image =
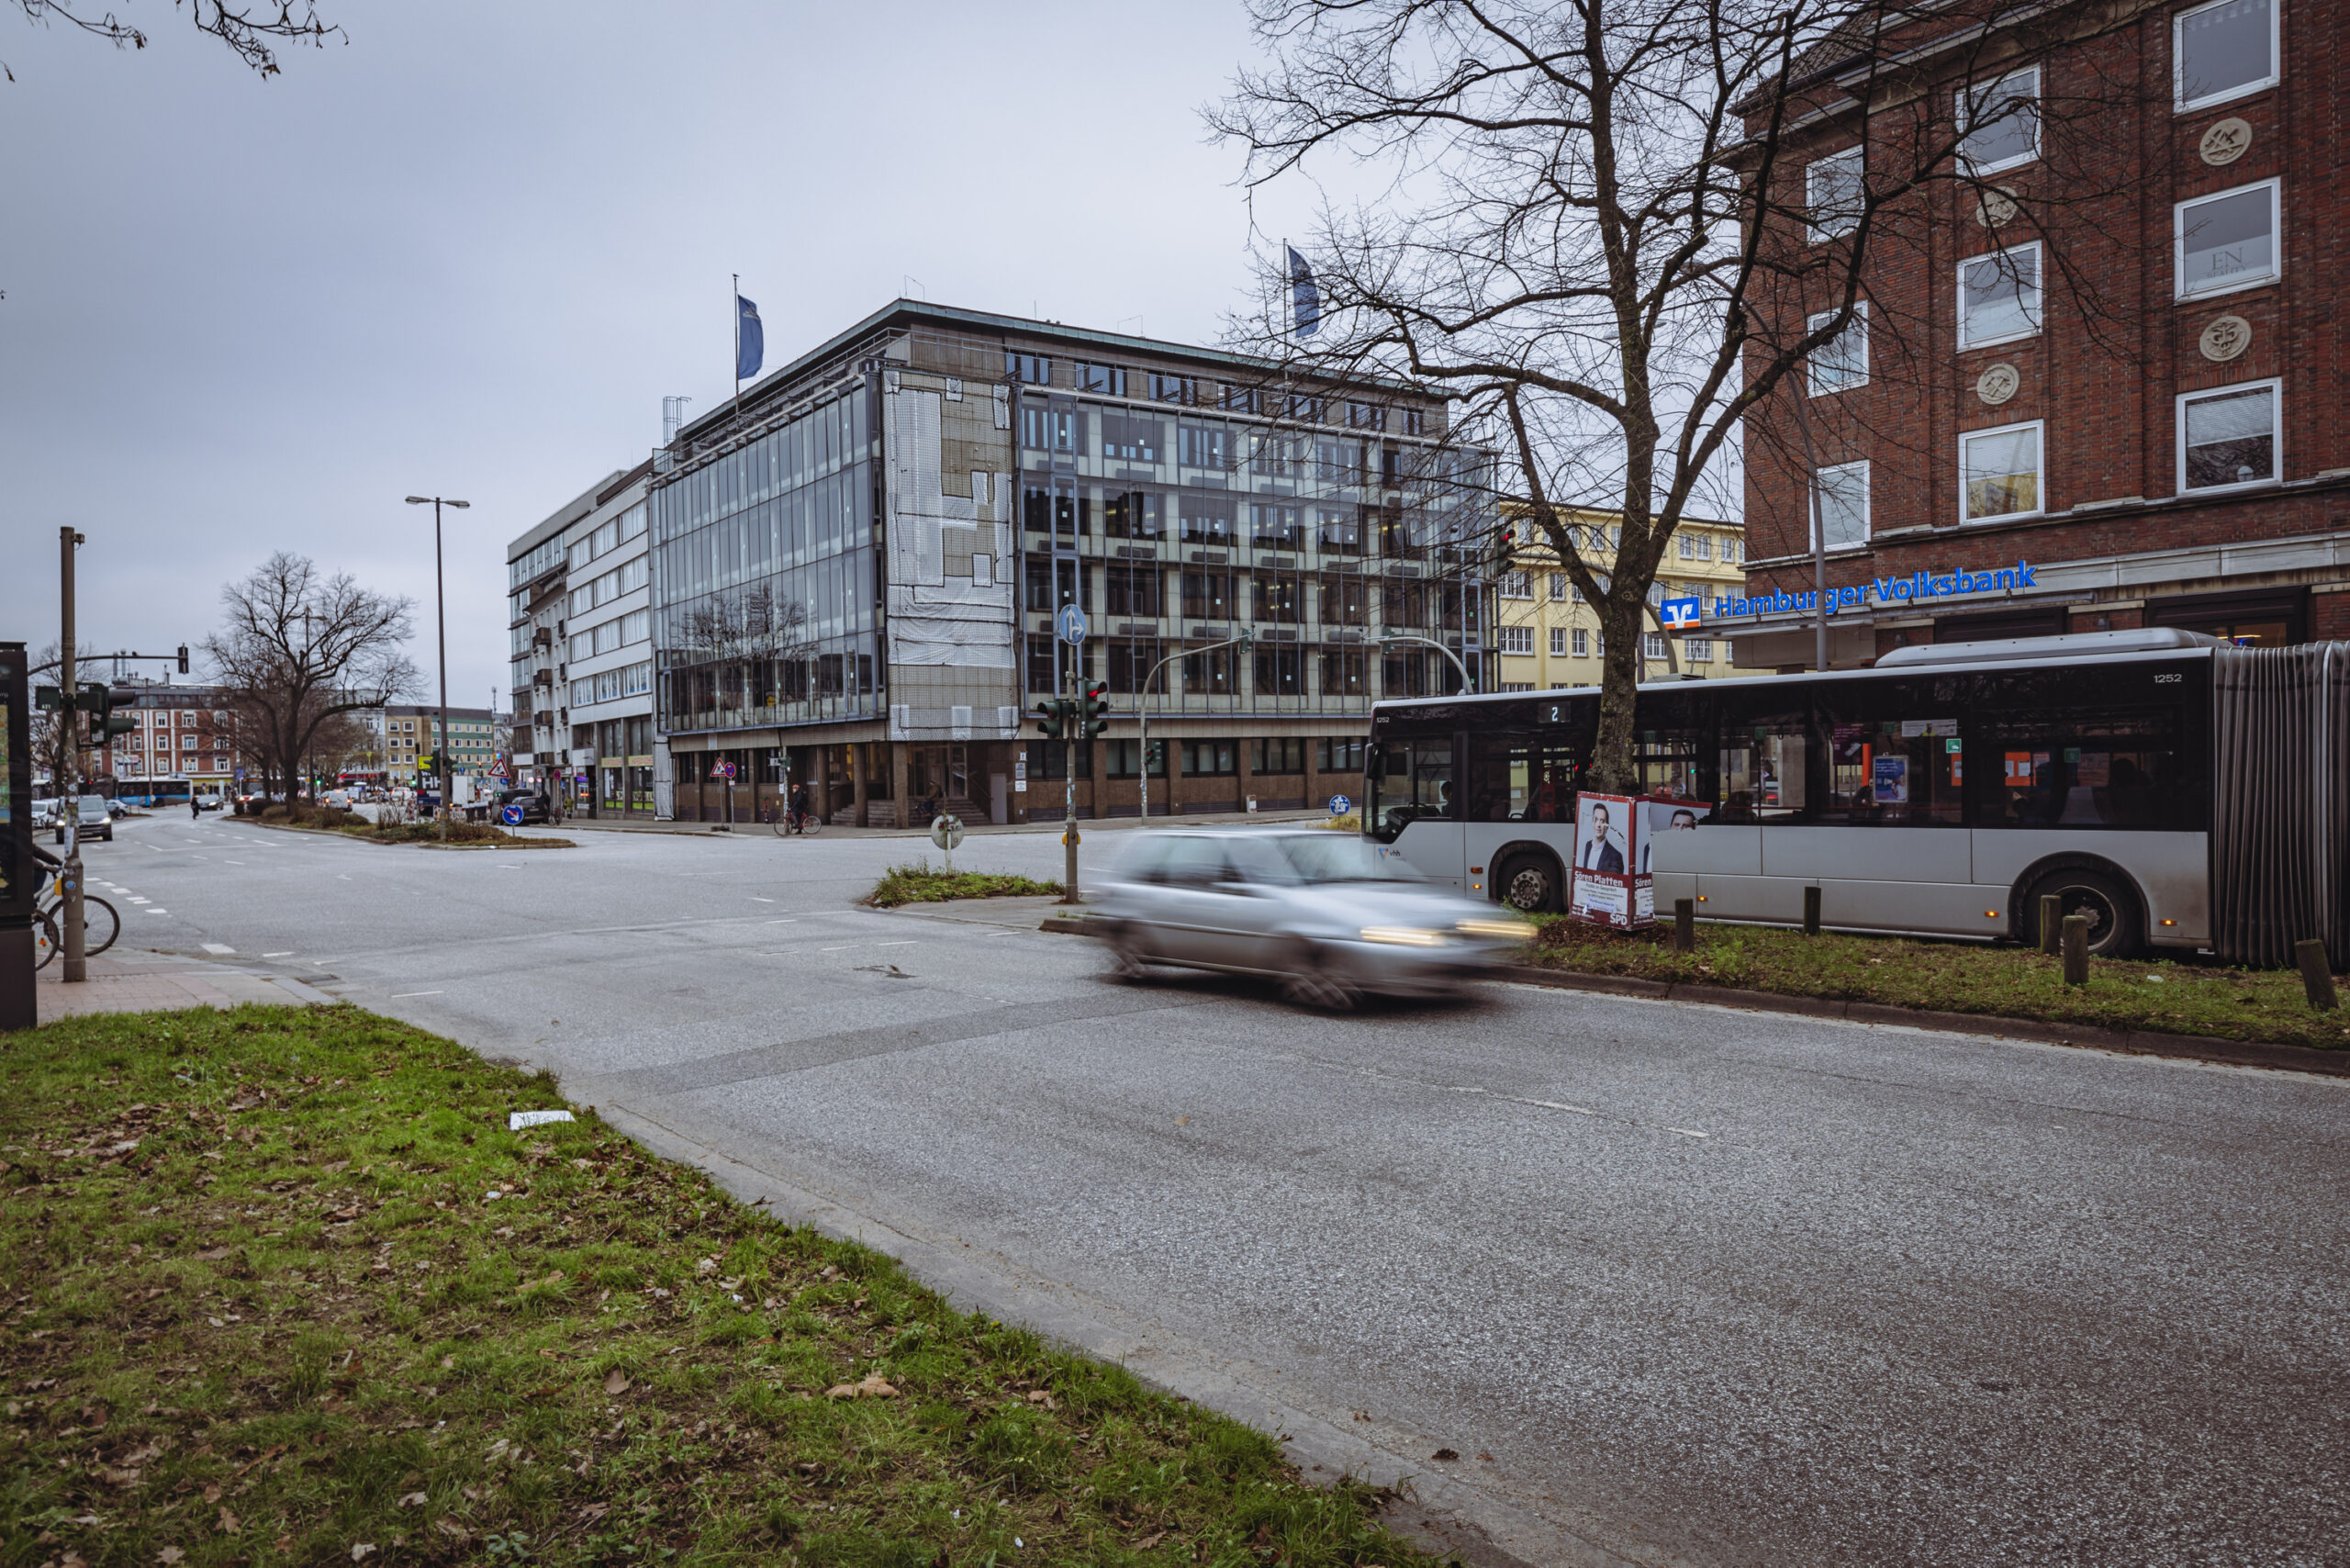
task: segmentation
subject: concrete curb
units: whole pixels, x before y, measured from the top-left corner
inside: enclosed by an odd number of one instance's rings
[[[2293,1046],[1904,1007],[1888,1004],[1785,995],[1734,988],[1656,981],[1634,977],[1592,974],[1520,965],[1494,970],[1493,978],[1550,988],[1697,1002],[1750,1010],[2014,1038],[2144,1055],[2350,1078],[2350,1052]]]

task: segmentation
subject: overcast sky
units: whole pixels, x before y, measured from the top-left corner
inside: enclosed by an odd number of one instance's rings
[[[219,624],[218,588],[282,548],[417,601],[415,661],[433,679],[432,520],[408,493],[466,498],[446,537],[451,701],[506,697],[505,548],[509,541],[658,441],[661,397],[688,393],[699,412],[731,390],[730,272],[762,309],[771,368],[907,291],[932,301],[1205,342],[1247,293],[1252,220],[1236,149],[1204,143],[1196,113],[1253,50],[1240,6],[663,4],[319,0],[349,40],[285,53],[284,75],[263,82],[162,0],[115,0],[153,41],[134,54],[0,8],[0,134],[9,151],[0,263],[0,637],[40,644],[57,635],[57,528],[78,527],[81,640],[102,648],[168,649]],[[1304,230],[1312,190],[1258,195],[1255,238]]]

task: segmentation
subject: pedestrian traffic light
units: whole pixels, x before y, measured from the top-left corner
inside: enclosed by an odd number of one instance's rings
[[[1065,700],[1056,699],[1039,701],[1034,712],[1041,734],[1045,739],[1058,740],[1065,736],[1069,703]]]
[[[1107,682],[1097,680],[1085,687],[1084,696],[1079,706],[1079,714],[1081,720],[1080,736],[1089,740],[1102,735],[1108,727],[1107,714],[1110,708],[1106,700]]]
[[[72,706],[60,687],[41,686],[35,689],[35,706],[41,711],[70,711]]]

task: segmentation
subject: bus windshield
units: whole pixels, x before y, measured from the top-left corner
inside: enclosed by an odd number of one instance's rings
[[[1432,819],[1452,820],[1457,816],[1453,796],[1453,758],[1450,736],[1447,734],[1378,746],[1371,753],[1366,833],[1382,843],[1391,843],[1411,822]]]

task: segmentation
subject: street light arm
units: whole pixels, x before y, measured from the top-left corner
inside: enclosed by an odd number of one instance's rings
[[[1147,822],[1148,767],[1147,732],[1148,712],[1147,701],[1153,682],[1162,669],[1176,660],[1237,644],[1245,648],[1253,641],[1253,633],[1245,628],[1238,635],[1195,649],[1180,650],[1160,659],[1147,673],[1137,702],[1138,741],[1141,750],[1138,765],[1140,815]]]
[[[1378,644],[1382,647],[1400,643],[1420,643],[1436,648],[1449,658],[1460,672],[1462,684],[1460,695],[1466,696],[1473,693],[1474,684],[1462,660],[1449,646],[1437,640],[1411,634],[1382,635]]]

